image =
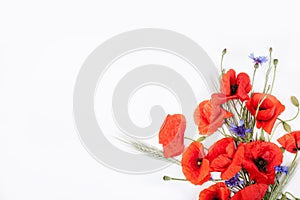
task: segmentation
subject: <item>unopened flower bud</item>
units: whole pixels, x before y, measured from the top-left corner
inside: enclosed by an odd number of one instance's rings
[[[171,177],[167,176],[163,176],[163,180],[166,181],[172,180],[171,179]]]
[[[287,200],[287,199],[286,195],[283,194],[280,200]]]
[[[207,137],[203,136],[199,138],[198,137],[197,142],[201,142],[205,140],[206,138]]]
[[[278,63],[278,59],[274,59],[273,62],[276,67]]]
[[[291,101],[294,106],[299,107],[299,103],[298,99],[294,96],[291,96]]]
[[[273,50],[271,46],[269,49],[270,54],[271,52],[272,54],[272,50]]]
[[[285,131],[290,132],[291,132],[291,129],[290,125],[285,122],[283,122],[283,127]]]
[[[226,47],[222,52],[222,55],[225,55],[227,51]]]
[[[257,63],[255,63],[254,67],[256,70],[259,66],[259,64]]]

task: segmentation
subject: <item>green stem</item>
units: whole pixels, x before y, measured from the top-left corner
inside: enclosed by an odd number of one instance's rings
[[[281,123],[283,123],[283,121],[279,119],[279,121],[275,126],[272,131],[271,135],[269,139],[269,141],[271,141],[273,136],[274,136],[274,135],[276,131],[276,130]]]
[[[236,105],[233,100],[230,100],[231,104],[234,109],[234,110],[238,116],[239,118],[240,120],[241,118],[241,116],[236,107]]]
[[[175,180],[178,181],[188,181],[185,179],[179,178],[175,178],[167,176],[164,176],[163,179],[165,181]]]
[[[232,106],[231,107],[228,100],[226,103],[227,108],[229,112],[233,113]],[[237,121],[235,114],[232,118],[232,119],[236,125],[237,123],[238,125],[238,119]]]
[[[290,119],[286,120],[285,121],[285,122],[289,122],[292,121],[297,118],[300,112],[300,108],[298,106],[297,108],[297,112],[295,116]]]
[[[222,55],[220,63],[221,77],[222,79],[223,73],[223,63],[224,55],[226,54],[226,50],[225,48],[222,52]]]
[[[249,96],[253,96],[252,95],[254,91],[254,82],[257,69],[257,67],[254,67],[254,70],[252,78],[252,83],[251,81],[252,86],[252,90],[250,94],[252,94]]]
[[[296,200],[300,199],[294,196],[294,195],[289,192],[285,192],[285,195],[289,194],[287,195],[289,195]]]
[[[193,141],[197,141],[188,137],[184,137],[184,139],[190,140]]]
[[[274,65],[274,70],[272,82],[270,92],[271,95],[273,88],[275,80],[276,74],[277,65]]]
[[[271,70],[271,66],[272,56],[272,51],[270,51],[269,56],[269,66],[267,70],[266,75],[264,87],[263,93],[266,93],[268,80],[269,74]]]
[[[222,132],[222,131],[219,130],[217,131],[225,137],[233,137],[229,135],[227,135],[227,134]]]
[[[261,141],[265,141],[265,138],[264,131],[265,130],[261,129],[261,133],[260,138]]]
[[[213,179],[209,181],[218,182],[222,182],[224,180],[220,179]]]
[[[277,199],[278,197],[282,192],[283,188],[287,183],[292,176],[294,172],[297,165],[296,159],[297,159],[298,154],[298,150],[297,150],[294,158],[290,166],[289,165],[289,170],[288,175],[284,175],[286,176],[281,180],[279,185],[274,188],[274,189],[271,193],[270,199]]]
[[[299,116],[300,112],[300,107],[297,107],[297,112],[294,117],[293,117],[290,119],[284,121],[284,120],[278,118],[279,122],[275,125],[273,129],[270,137],[269,140],[270,142],[272,139],[272,138],[274,135],[276,131],[276,130],[281,123],[285,122],[289,122],[294,120]]]
[[[253,131],[256,123],[257,117],[259,110],[260,107],[263,102],[267,97],[267,95],[263,95],[265,96],[260,100],[258,105],[256,111],[254,118],[254,122],[252,128]]]
[[[291,165],[293,165],[296,161],[298,154],[299,151],[297,150],[294,158]]]

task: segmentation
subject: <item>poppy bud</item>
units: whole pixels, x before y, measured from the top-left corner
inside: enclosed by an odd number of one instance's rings
[[[286,195],[283,194],[280,200],[287,200],[287,199]]]
[[[163,176],[163,180],[166,181],[172,180],[171,179],[171,177],[167,176]]]
[[[291,96],[291,101],[294,106],[299,107],[299,103],[298,99],[294,96]]]
[[[263,132],[262,131],[260,138],[261,141],[265,141],[265,136]]]
[[[274,59],[273,62],[276,67],[278,63],[278,59]]]
[[[227,51],[226,47],[222,52],[222,55],[225,55]]]
[[[271,46],[269,49],[270,54],[271,52],[272,54],[272,50],[273,50]]]
[[[290,125],[285,122],[283,122],[283,127],[285,131],[290,132],[291,132],[291,129]]]
[[[195,141],[200,142],[201,142],[205,140],[206,138],[207,137],[204,136],[200,137]]]

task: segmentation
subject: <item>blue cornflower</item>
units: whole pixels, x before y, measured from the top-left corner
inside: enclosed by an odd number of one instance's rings
[[[231,125],[229,129],[230,131],[240,137],[244,138],[246,137],[246,133],[248,133],[252,131],[250,128],[245,128],[244,125],[244,121],[242,120],[241,119],[238,126],[234,125],[236,124],[231,124]]]
[[[286,166],[275,166],[275,171],[279,173],[283,173],[288,174],[288,167]]]
[[[230,187],[234,187],[239,185],[243,185],[244,183],[244,181],[239,179],[239,173],[235,175],[235,176],[228,180],[225,180],[225,184]]]
[[[263,56],[255,57],[253,53],[252,52],[249,56],[249,58],[251,58],[254,62],[256,64],[262,64],[268,61],[268,58],[265,56]]]

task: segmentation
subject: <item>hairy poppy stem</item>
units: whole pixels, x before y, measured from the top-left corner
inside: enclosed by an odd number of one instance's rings
[[[286,197],[287,194],[293,198],[293,199],[298,200],[300,199],[294,196],[294,195],[289,192],[285,192],[284,196],[285,195]]]
[[[266,73],[265,83],[264,86],[263,93],[267,93],[267,92],[266,89],[267,91],[267,86],[269,75],[272,67],[271,63],[272,65],[272,48],[270,48],[269,53],[269,66]]]
[[[167,176],[163,176],[163,180],[166,181],[174,180],[179,181],[188,181],[186,179],[178,178],[174,178]]]
[[[257,67],[254,67],[254,70],[252,78],[252,83],[251,81],[252,85],[252,90],[250,94],[251,97],[254,91],[254,82],[257,69]]]
[[[190,140],[193,141],[197,141],[193,139],[188,137],[184,137],[184,139]]]
[[[294,117],[290,118],[292,119],[285,120],[285,122],[289,122],[292,121],[297,118],[300,112],[300,108],[298,106],[297,111],[297,112]]]
[[[276,130],[281,123],[283,123],[283,121],[279,119],[279,121],[275,126],[272,131],[270,138],[269,136],[269,141],[271,141],[276,131]]]
[[[224,55],[225,55],[227,51],[226,48],[222,51],[222,55],[220,65],[221,72],[221,76],[223,76],[224,72],[223,71],[223,63]]]
[[[285,120],[285,121],[279,118],[277,118],[279,121],[275,126],[272,131],[270,138],[269,136],[269,140],[270,142],[273,136],[276,131],[277,127],[282,123],[284,123],[289,122],[294,120],[299,116],[300,112],[300,107],[297,107],[297,113],[291,118],[287,120]]]
[[[262,99],[259,101],[256,111],[254,118],[255,120],[253,124],[252,130],[254,130],[255,125],[256,123],[257,117],[260,107],[265,99],[267,98],[267,94],[265,95],[264,95]]]
[[[275,82],[276,72],[278,61],[277,59],[274,59],[274,66],[273,79],[271,84],[270,95],[272,93],[273,87]]]

